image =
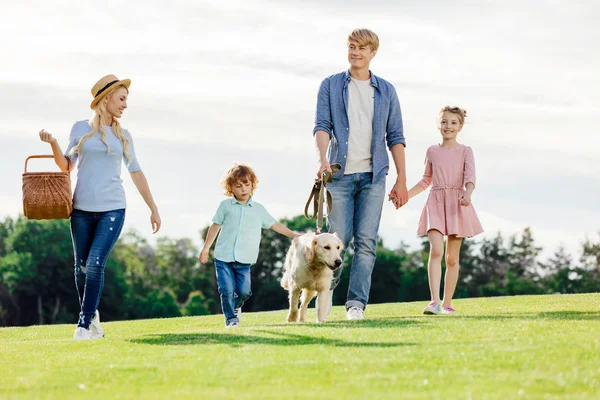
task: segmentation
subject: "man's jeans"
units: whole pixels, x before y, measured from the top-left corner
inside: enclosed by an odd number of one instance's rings
[[[222,309],[224,315],[227,323],[235,322],[239,323],[239,319],[235,315],[234,310],[241,307],[246,300],[251,296],[251,277],[250,270],[251,264],[244,264],[237,262],[224,262],[215,258],[216,274]]]
[[[329,232],[338,234],[346,248],[354,237],[354,250],[346,305],[346,309],[356,306],[364,310],[368,302],[371,283],[371,276],[375,262],[377,237],[385,194],[385,175],[372,183],[373,173],[356,173],[343,176],[326,185],[333,198],[333,208],[329,215],[327,220]],[[342,268],[335,271],[331,289],[333,289],[339,284]]]
[[[75,274],[76,284],[81,272],[85,272],[85,284],[81,310],[79,318],[78,326],[88,329],[98,307],[104,282],[104,267],[110,253],[119,236],[123,226],[125,217],[125,209],[121,209],[104,212],[90,212],[73,209],[70,220],[75,262]]]

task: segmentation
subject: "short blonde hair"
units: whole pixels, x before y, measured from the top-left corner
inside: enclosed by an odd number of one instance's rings
[[[225,195],[230,197],[234,197],[233,189],[236,183],[240,182],[247,183],[251,183],[252,187],[252,194],[256,188],[259,181],[254,171],[250,166],[242,164],[236,164],[227,171],[225,176],[221,182]]]
[[[456,114],[458,118],[461,125],[463,125],[464,121],[467,116],[467,110],[459,107],[453,106],[445,106],[445,107],[441,109],[439,114],[441,120],[441,117],[444,112],[448,112],[454,114]]]
[[[373,51],[377,51],[379,46],[379,39],[377,35],[372,31],[368,29],[354,29],[348,37],[348,45],[351,40],[356,41],[360,45],[365,45],[371,46]]]

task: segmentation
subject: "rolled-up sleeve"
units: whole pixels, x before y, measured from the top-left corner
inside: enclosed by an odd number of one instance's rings
[[[390,107],[386,129],[386,139],[388,148],[390,149],[395,145],[400,143],[406,147],[406,143],[403,131],[403,126],[401,110],[397,94],[395,89],[391,86],[390,91]]]
[[[73,126],[70,133],[69,142],[67,148],[64,153],[64,156],[69,159],[72,164],[76,163],[78,158],[78,154],[72,150],[79,144],[80,137],[81,135],[80,130],[80,126],[81,122],[76,122]]]
[[[221,202],[212,220],[212,222],[218,225],[223,225],[225,218],[225,206],[224,202]]]
[[[466,187],[467,183],[471,182],[474,186],[476,183],[476,175],[474,155],[470,146],[465,149],[464,172],[464,178],[463,187]]]
[[[312,134],[315,135],[317,131],[324,131],[328,133],[331,139],[333,126],[330,104],[330,92],[329,88],[330,82],[330,78],[326,78],[321,83],[318,94],[315,118],[315,126]]]
[[[136,156],[135,151],[133,139],[129,132],[126,129],[124,133],[127,138],[129,142],[127,146],[127,151],[128,155],[124,150],[123,158],[130,173],[140,171],[142,166],[140,166]]]
[[[263,207],[261,207],[261,220],[262,228],[264,229],[268,229],[274,225],[277,221],[274,217],[270,215],[268,211]]]
[[[429,156],[429,152],[427,152],[425,160],[425,169],[422,180],[417,183],[424,189],[426,189],[431,185],[432,181],[432,173],[433,173],[431,160],[430,160]]]

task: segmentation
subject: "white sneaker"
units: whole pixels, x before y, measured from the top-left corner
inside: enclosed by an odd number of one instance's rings
[[[239,308],[234,309],[234,312],[235,318],[236,316],[241,323],[241,317],[242,311],[241,307]]]
[[[354,306],[347,310],[347,320],[353,320],[360,319],[360,320],[364,319],[363,310],[358,307]]]
[[[86,340],[91,339],[91,333],[89,329],[86,329],[82,327],[77,327],[74,333],[74,340]]]
[[[239,327],[239,323],[237,322],[228,322],[230,323],[226,323],[226,328],[235,328]]]
[[[103,337],[104,335],[104,331],[100,324],[100,317],[99,312],[100,311],[96,310],[95,315],[92,319],[90,326],[91,339],[98,339]]]

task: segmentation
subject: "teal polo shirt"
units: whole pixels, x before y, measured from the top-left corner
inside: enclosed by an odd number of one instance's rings
[[[268,229],[276,223],[276,219],[271,216],[262,205],[254,201],[250,198],[246,205],[242,205],[233,197],[221,202],[217,211],[212,221],[216,224],[221,226],[214,253],[214,257],[219,260],[225,262],[231,262],[235,261],[246,264],[253,264],[257,261],[261,237],[262,229]]]

